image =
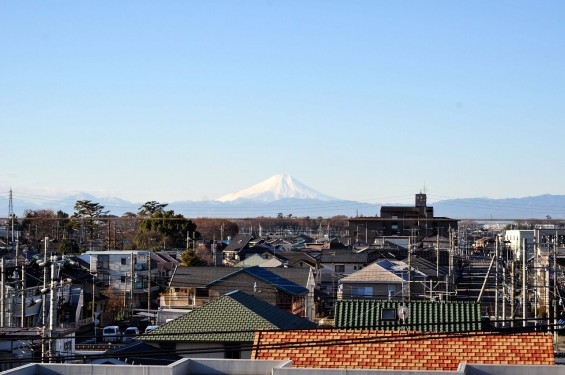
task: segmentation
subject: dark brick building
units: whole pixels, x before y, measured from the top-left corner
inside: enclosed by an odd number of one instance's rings
[[[434,217],[433,207],[427,206],[427,201],[426,194],[419,193],[415,197],[415,206],[381,206],[380,217],[360,217],[349,219],[349,235],[351,243],[362,241],[372,245],[378,239],[391,236],[401,236],[410,237],[415,241],[419,241],[426,237],[435,236],[449,237],[450,230],[456,232],[458,224],[457,220],[444,217]]]

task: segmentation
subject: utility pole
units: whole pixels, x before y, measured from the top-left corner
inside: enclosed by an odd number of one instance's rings
[[[408,252],[408,300],[410,303],[411,299],[411,277],[412,273],[411,264],[411,249],[412,243],[411,245],[412,239],[412,238],[410,235],[409,239]]]
[[[558,253],[558,231],[556,230],[554,243],[553,250],[553,259],[552,263],[553,273],[553,296],[552,300],[553,306],[553,322],[554,342],[557,343],[558,341],[557,320],[558,320],[558,302],[557,298],[558,294],[557,285],[557,261],[556,261]]]
[[[453,274],[453,255],[454,249],[453,232],[451,226],[449,226],[449,272],[450,280]]]
[[[148,298],[147,307],[148,313],[150,312],[151,308],[151,252],[149,252],[148,255]]]
[[[437,240],[436,249],[436,277],[439,281],[439,274],[440,256],[440,249],[439,234],[439,230],[437,236],[436,242]]]
[[[134,286],[134,254],[135,253],[131,252],[131,281],[130,300],[130,304],[129,302],[130,308],[130,313],[133,308],[133,304]]]
[[[117,229],[115,224],[114,223],[113,234],[113,245],[114,249],[118,249],[117,242]]]
[[[502,327],[506,327],[506,276],[506,268],[505,265],[502,269],[502,320]]]
[[[25,328],[25,312],[26,290],[26,277],[25,260],[22,264],[21,269],[21,328]]]
[[[510,264],[511,268],[511,277],[510,298],[510,309],[511,327],[514,327],[515,309],[515,263],[513,259]]]
[[[95,300],[95,275],[91,273],[92,277],[92,303],[91,310],[93,326],[94,336],[94,342],[96,345],[97,341],[97,327],[95,309],[96,305]]]
[[[48,246],[49,237],[44,237],[44,246],[43,269],[44,269],[43,276],[42,302],[42,347],[41,351],[42,355],[42,361],[44,363],[47,352],[47,345],[46,340],[48,336],[47,331],[47,290],[48,268],[48,262],[47,258]]]
[[[0,327],[4,327],[5,304],[5,263],[4,258],[0,258],[1,264],[1,277],[0,275],[1,280],[0,301],[0,308],[1,312],[0,319]]]
[[[499,239],[497,235],[495,238],[495,326],[498,327],[499,325],[499,321],[498,323],[499,317]]]
[[[522,254],[522,309],[523,327],[527,326],[526,316],[527,310],[527,253],[527,239],[525,238],[523,239]]]
[[[56,311],[55,311],[56,289],[55,284],[56,264],[54,255],[51,256],[51,270],[50,297],[49,320],[49,328],[48,332],[49,344],[49,363],[55,362],[53,358],[55,353],[55,342],[53,338],[54,334],[55,320]]]
[[[14,240],[14,218],[13,199],[12,190],[10,187],[9,194],[9,216],[11,220],[11,241],[13,244]],[[6,232],[6,239],[8,238],[8,234]]]

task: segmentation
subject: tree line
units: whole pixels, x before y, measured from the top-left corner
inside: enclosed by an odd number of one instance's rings
[[[190,219],[168,208],[168,204],[155,201],[148,201],[139,207],[137,212],[127,212],[120,216],[111,215],[102,204],[88,200],[77,200],[74,206],[74,212],[70,213],[48,209],[34,210],[25,210],[22,218],[15,218],[14,225],[15,231],[20,234],[19,241],[20,245],[39,250],[43,248],[45,236],[50,238],[49,249],[62,254],[79,253],[90,250],[180,250],[195,249],[196,241],[225,241],[241,232],[269,237],[289,233],[306,233],[315,238],[319,238],[320,233],[339,235],[347,230],[347,216],[338,216],[327,219],[319,218],[285,216],[236,219],[202,218]],[[11,230],[6,230],[7,238]]]
[[[195,222],[167,208],[167,204],[154,201],[149,201],[139,207],[137,213],[129,212],[125,213],[120,217],[110,215],[103,205],[89,200],[78,200],[74,206],[74,212],[70,214],[62,211],[46,210],[25,210],[22,219],[17,218],[14,224],[15,230],[22,235],[18,240],[21,245],[28,246],[37,249],[43,246],[42,242],[46,236],[52,241],[50,247],[55,251],[61,253],[76,253],[90,250],[111,249],[115,250],[162,249],[185,249],[194,245],[194,242],[202,238]],[[228,230],[237,231],[233,226],[227,225]]]

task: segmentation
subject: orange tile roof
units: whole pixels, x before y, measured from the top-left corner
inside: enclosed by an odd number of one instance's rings
[[[487,364],[554,365],[555,361],[551,334],[539,332],[515,333],[486,332],[433,334],[410,331],[337,330],[318,330],[264,331],[256,332],[252,359],[292,360],[295,367],[328,368],[374,369],[417,370],[457,370],[459,363]]]

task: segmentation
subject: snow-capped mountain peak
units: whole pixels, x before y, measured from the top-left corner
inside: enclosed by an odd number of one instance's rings
[[[324,195],[310,188],[288,175],[283,174],[275,175],[264,181],[250,187],[237,192],[228,194],[217,199],[218,201],[223,202],[235,201],[241,199],[261,201],[266,202],[270,202],[278,200],[291,198],[296,199],[312,199],[328,201],[336,199],[325,195]]]

